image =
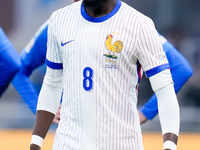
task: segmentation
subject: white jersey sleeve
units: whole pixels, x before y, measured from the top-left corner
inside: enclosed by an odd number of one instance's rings
[[[159,36],[156,30],[153,22],[149,19],[147,19],[143,24],[140,31],[137,43],[138,47],[137,52],[138,59],[144,70],[147,76],[148,77],[149,77],[161,71],[169,68],[169,66],[167,58],[165,53],[163,50],[162,44],[160,40],[159,41]]]
[[[54,12],[51,16],[48,29],[48,37],[47,48],[46,63],[48,67],[55,69],[62,69],[62,52],[60,50],[58,42],[59,42],[59,39],[55,38],[57,37],[56,34],[56,19],[54,19],[55,14]]]
[[[62,94],[63,85],[61,84],[63,83],[62,80],[63,73],[62,70],[58,70],[52,69],[48,67],[47,68],[46,75],[45,75],[42,87],[40,92],[37,106],[37,110],[44,110],[50,112],[54,114],[56,114],[57,110],[58,110],[59,104]]]

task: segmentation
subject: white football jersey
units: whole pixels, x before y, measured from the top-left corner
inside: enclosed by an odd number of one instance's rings
[[[53,149],[58,150],[143,150],[142,138],[137,108],[137,103],[138,91],[137,87],[142,75],[142,70],[145,71],[147,77],[151,76],[170,67],[169,66],[157,32],[151,19],[145,16],[123,2],[117,0],[117,4],[111,13],[103,17],[97,18],[93,18],[87,15],[81,1],[72,4],[53,13],[50,20],[48,35],[47,64],[50,67],[56,69],[63,69],[63,77],[64,89],[61,112],[61,119],[56,134]]]

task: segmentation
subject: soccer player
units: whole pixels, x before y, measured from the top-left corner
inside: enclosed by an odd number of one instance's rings
[[[173,45],[165,38],[161,35],[160,34],[160,38],[162,42],[164,50],[168,59],[173,80],[174,84],[175,92],[177,93],[190,77],[192,76],[193,72],[193,71],[187,60],[183,57]],[[139,112],[140,122],[142,124],[148,120],[152,120],[158,113],[157,99],[155,93],[141,108]]]
[[[21,53],[21,55],[20,55],[22,63],[20,71],[17,73],[12,81],[13,85],[23,98],[25,102],[30,108],[35,115],[36,113],[36,109],[38,97],[38,93],[35,90],[29,78],[29,75],[38,67],[44,64],[45,63],[46,53],[47,45],[46,47],[47,39],[47,33],[48,25],[49,21],[46,21],[40,28]],[[170,69],[172,74],[176,93],[190,77],[192,74],[192,70],[189,64],[185,58],[165,39],[161,34],[160,38],[162,42],[164,51],[165,51],[170,65]],[[139,113],[141,123],[145,122],[147,119],[153,119],[153,118],[157,113],[158,112],[156,96],[155,95],[144,105]],[[54,118],[53,123],[57,123],[58,124],[60,118],[59,113],[60,109],[58,111]],[[183,72],[185,76],[180,76]]]
[[[178,138],[180,117],[179,114],[179,107],[174,89],[168,62],[157,32],[151,19],[150,19],[124,3],[118,0],[84,0],[68,6],[53,13],[50,19],[48,30],[48,41],[46,61],[47,67],[46,73],[40,93],[37,108],[36,119],[31,142],[30,149],[35,150],[40,149],[41,145],[58,108],[63,89],[64,89],[61,113],[61,119],[57,129],[53,149],[59,150],[72,149],[93,149],[135,149],[142,150],[143,148],[139,117],[137,111],[137,89],[143,70],[149,79],[157,97],[164,144],[163,145],[164,150],[175,150]]]
[[[29,76],[32,72],[34,70],[45,63],[46,51],[47,36],[48,20],[47,22],[43,24],[39,30],[37,31],[35,35],[24,49],[21,54],[21,61],[23,62],[20,70],[16,75],[12,82],[12,83],[16,89],[20,94],[28,105],[34,114],[36,114],[36,109],[38,97],[38,93],[35,90],[29,78]],[[162,42],[164,51],[165,51],[170,65],[170,68],[172,75],[174,83],[175,90],[177,93],[180,89],[191,76],[192,74],[192,70],[189,64],[185,58],[161,35],[160,34],[160,38]],[[147,103],[143,106],[139,112],[140,122],[143,123],[148,119],[152,120],[156,115],[158,113],[157,100],[155,94],[154,94]],[[60,118],[59,113],[59,109],[58,112],[53,121],[53,123],[57,123],[58,124]],[[184,76],[179,76],[183,74],[184,72]]]
[[[25,102],[30,108],[35,115],[36,113],[36,109],[38,97],[38,93],[35,90],[29,78],[29,76],[32,72],[34,70],[45,63],[46,52],[47,46],[46,47],[47,39],[47,33],[48,25],[49,21],[46,21],[40,28],[24,49],[20,55],[22,63],[20,71],[17,73],[12,81],[13,85],[23,98]],[[174,83],[175,90],[177,93],[180,89],[191,76],[192,74],[192,69],[186,59],[174,48],[172,44],[167,41],[161,34],[160,38],[162,42],[164,50],[168,59]],[[154,94],[144,106],[142,107],[140,113],[139,111],[140,122],[143,123],[149,119],[151,119],[150,120],[154,118],[158,112],[157,101],[155,94]],[[57,123],[58,124],[60,118],[59,113],[59,109],[58,112],[53,121],[53,123]],[[184,73],[184,76],[181,75]]]
[[[21,64],[19,56],[15,49],[8,38],[0,26],[0,97],[6,89],[16,73],[17,73],[19,69]]]

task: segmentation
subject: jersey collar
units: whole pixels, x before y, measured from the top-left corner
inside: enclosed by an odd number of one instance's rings
[[[83,5],[81,5],[81,13],[83,17],[87,20],[91,22],[97,23],[102,22],[107,20],[117,13],[121,6],[121,1],[119,0],[117,0],[117,2],[113,10],[107,15],[102,17],[96,18],[92,17],[87,14]]]

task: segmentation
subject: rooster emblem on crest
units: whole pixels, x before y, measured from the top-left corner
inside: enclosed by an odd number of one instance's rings
[[[120,53],[123,47],[123,42],[119,40],[115,41],[113,45],[111,42],[113,37],[110,33],[109,36],[108,34],[106,38],[105,45],[106,47],[109,52],[108,54],[104,54],[104,56],[111,58],[113,58],[117,59],[117,55],[116,57],[115,52],[118,53]]]

